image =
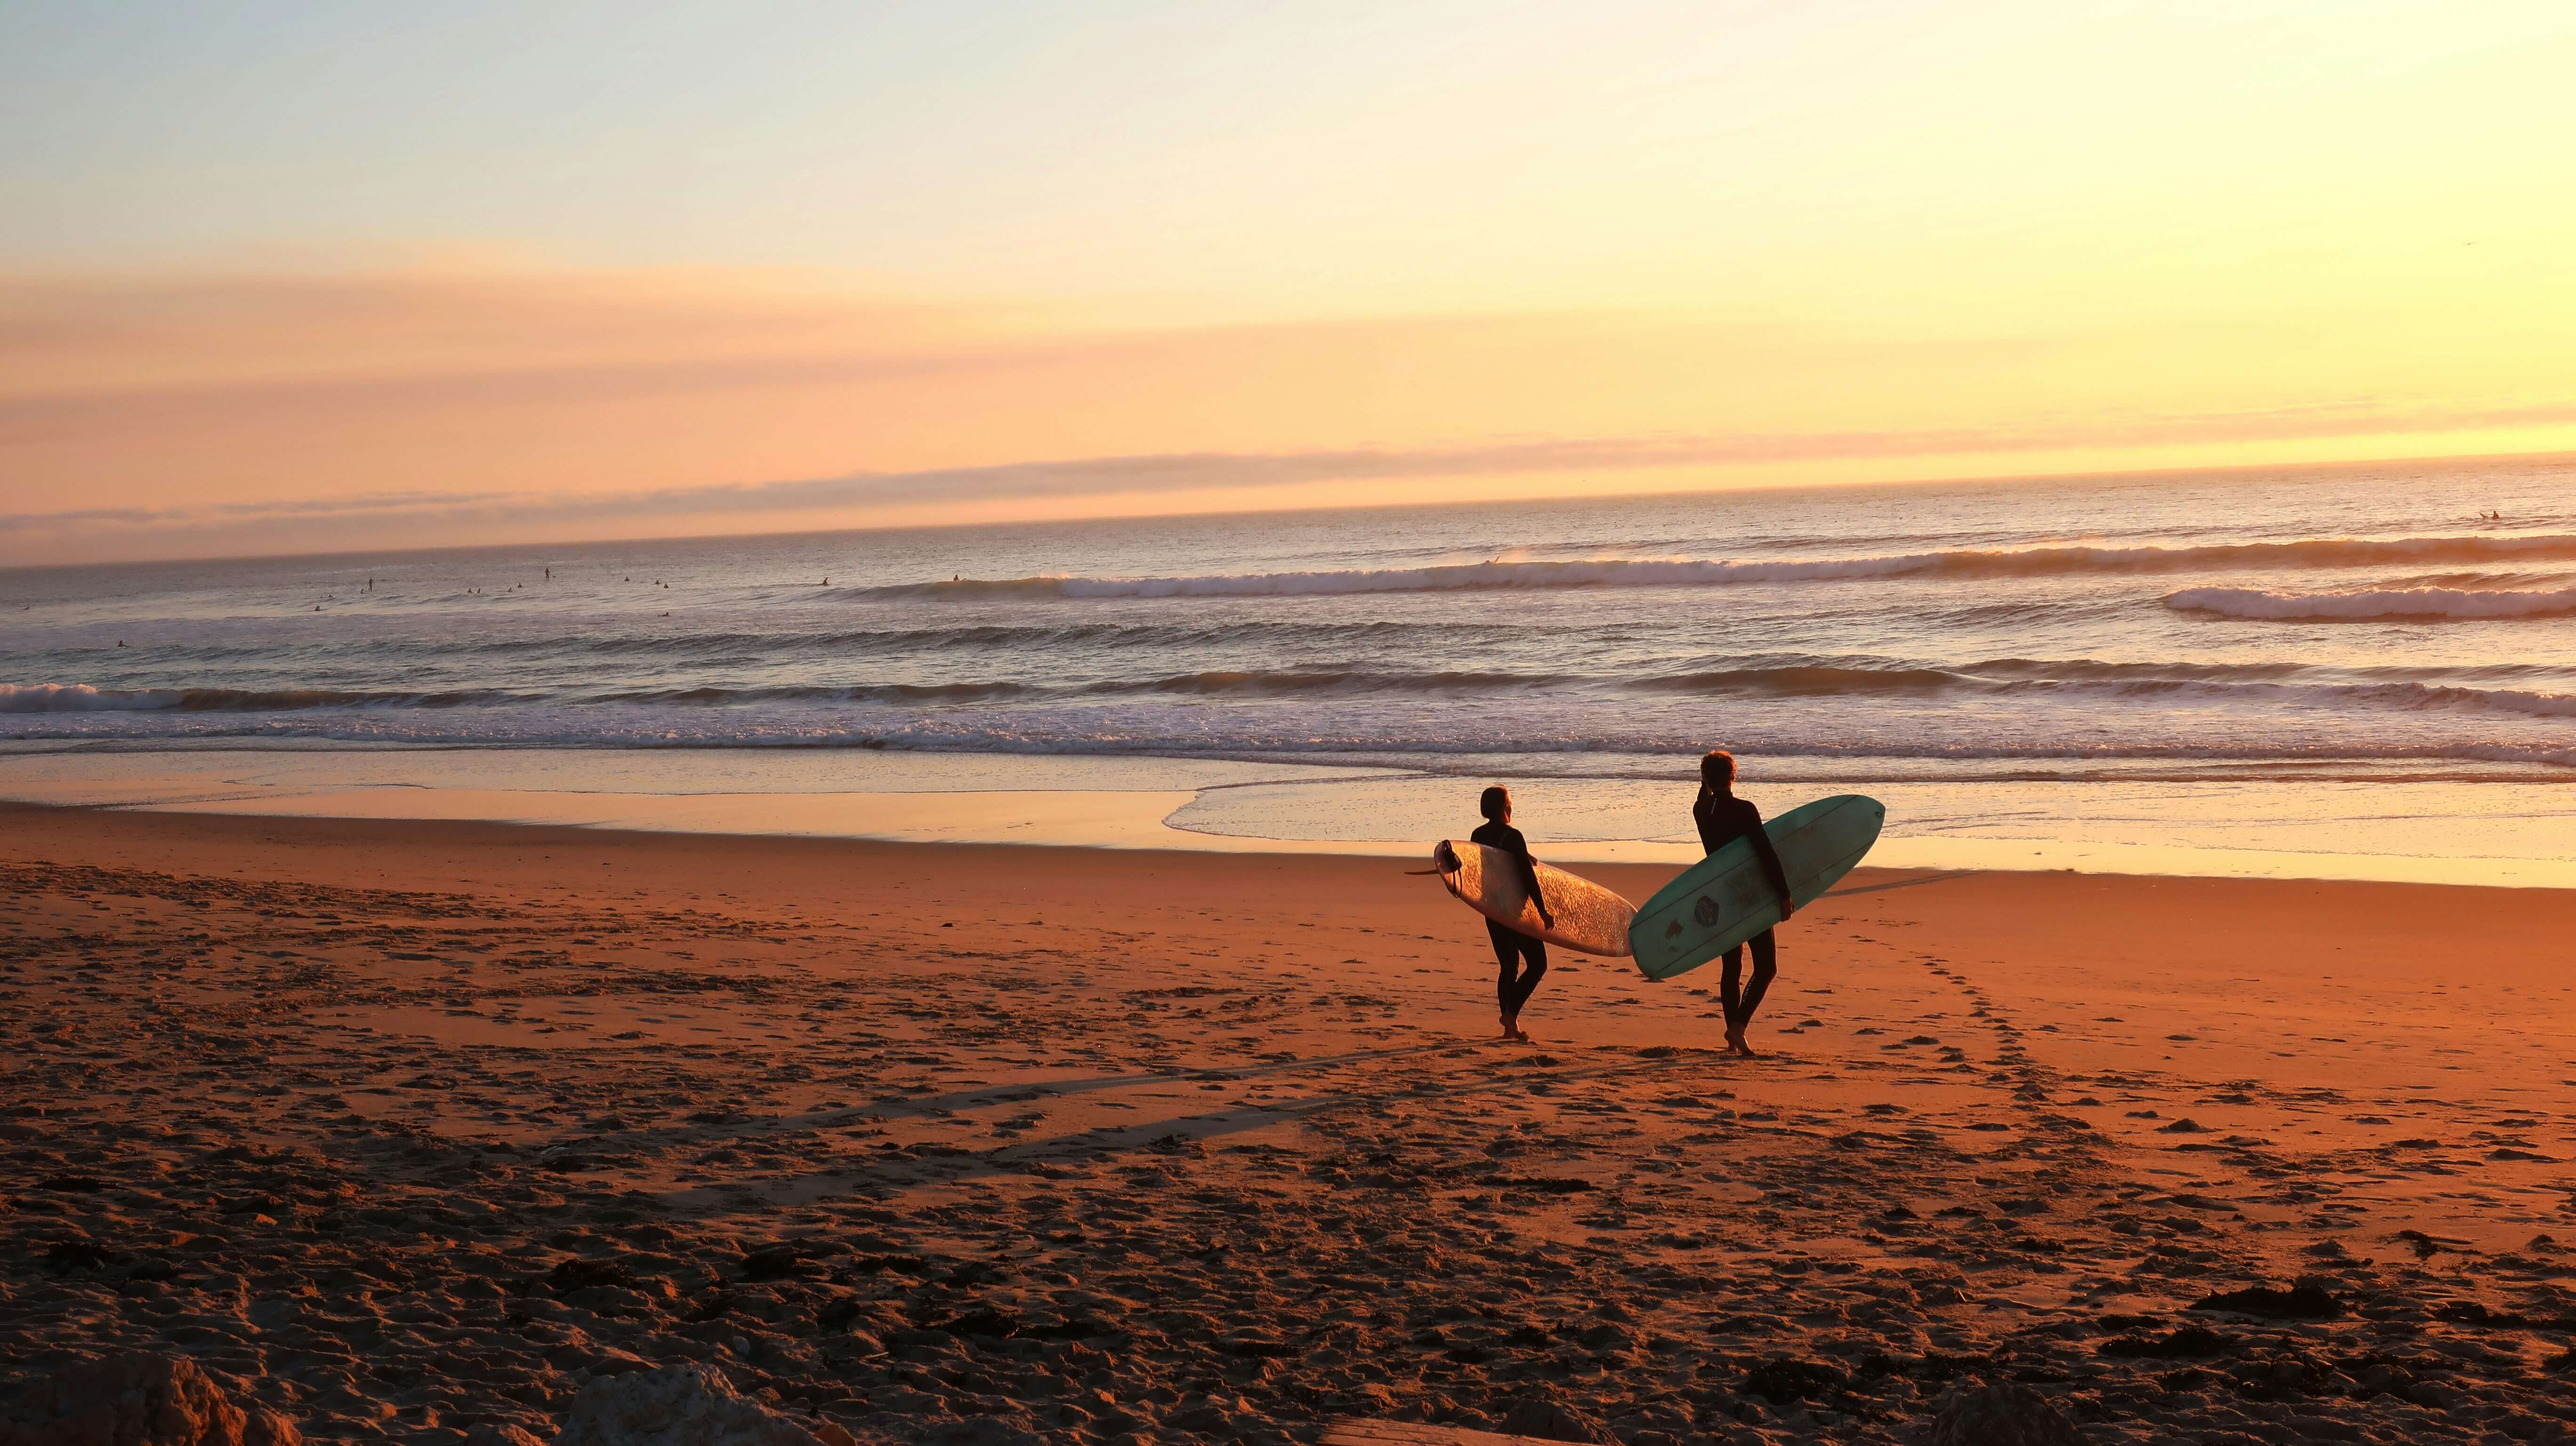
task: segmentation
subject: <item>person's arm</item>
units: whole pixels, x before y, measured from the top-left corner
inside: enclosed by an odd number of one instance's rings
[[[1535,869],[1524,838],[1516,829],[1510,833],[1511,849],[1529,899],[1537,911],[1542,922],[1552,927],[1553,919],[1543,896]]]
[[[1794,914],[1796,909],[1784,868],[1754,806],[1748,802],[1743,805],[1750,823],[1748,835],[1754,849],[1776,890],[1784,920]]]

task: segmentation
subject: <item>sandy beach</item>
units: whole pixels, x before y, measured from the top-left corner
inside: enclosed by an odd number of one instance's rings
[[[1396,860],[992,848],[11,808],[0,853],[9,1267],[0,1277],[0,1391],[14,1395],[66,1361],[132,1345],[184,1352],[317,1438],[443,1442],[507,1424],[546,1440],[585,1379],[687,1360],[714,1364],[745,1392],[864,1440],[1312,1440],[1334,1416],[1519,1427],[1623,1441],[1913,1441],[1954,1382],[2031,1382],[2098,1440],[2551,1440],[2576,1413],[2570,1388],[2570,1071],[2563,968],[2576,894],[2372,884],[1862,871],[1792,924],[1753,1062],[1720,1057],[1711,970],[1657,986],[1616,961],[1558,958],[1513,1046],[1492,1040],[1490,961],[1473,918]],[[1592,876],[1641,898],[1666,870],[1601,867]]]

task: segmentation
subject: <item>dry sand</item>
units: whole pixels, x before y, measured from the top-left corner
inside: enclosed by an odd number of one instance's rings
[[[2576,1252],[2565,1160],[2576,1156],[2575,893],[2030,874],[1858,874],[1783,931],[1783,972],[1748,1062],[1719,1057],[1713,969],[1657,986],[1615,961],[1559,958],[1524,1020],[1537,1045],[1495,1043],[1482,927],[1402,861],[908,845],[0,808],[1,1403],[65,1359],[141,1343],[189,1353],[319,1438],[454,1441],[481,1422],[547,1433],[589,1375],[689,1359],[870,1440],[1313,1440],[1328,1416],[1601,1422],[1620,1440],[1914,1441],[1948,1381],[2030,1381],[2100,1440],[2552,1440],[2575,1415]],[[1582,869],[1640,899],[1669,869]]]

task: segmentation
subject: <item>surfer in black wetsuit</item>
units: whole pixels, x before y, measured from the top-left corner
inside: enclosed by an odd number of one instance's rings
[[[1740,837],[1748,839],[1778,895],[1781,918],[1785,922],[1796,910],[1785,872],[1754,805],[1731,794],[1736,770],[1732,754],[1712,750],[1702,760],[1702,784],[1692,812],[1705,852],[1711,854]],[[1743,987],[1740,974],[1745,947],[1730,948],[1724,955],[1720,990],[1729,1051],[1748,1058],[1754,1055],[1743,1035],[1776,973],[1776,946],[1772,930],[1766,929],[1749,940],[1755,969],[1748,989]]]
[[[1498,999],[1503,1037],[1527,1043],[1528,1037],[1518,1026],[1518,1015],[1548,969],[1544,942],[1488,918],[1489,935],[1499,964]],[[1495,785],[1484,790],[1480,798],[1479,811],[1487,821],[1471,833],[1471,840],[1513,857],[1524,887],[1543,924],[1552,927],[1554,921],[1541,891],[1523,834],[1510,825],[1511,803],[1507,789]]]

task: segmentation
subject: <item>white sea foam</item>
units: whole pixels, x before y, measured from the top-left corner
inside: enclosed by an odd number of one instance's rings
[[[2482,590],[2427,587],[2319,592],[2303,592],[2217,587],[2182,589],[2163,599],[2168,608],[2248,619],[2295,621],[2444,620],[2492,620],[2576,616],[2576,588],[2540,590]]]
[[[664,701],[526,704],[502,707],[383,707],[62,712],[29,731],[0,727],[0,734],[67,740],[323,741],[420,746],[799,748],[1133,754],[1246,758],[1344,752],[1424,760],[1455,754],[1686,754],[1722,725],[1725,741],[1750,754],[1827,757],[2181,759],[2443,758],[2576,764],[2576,694],[2400,683],[2129,682],[1985,686],[1977,705],[1990,722],[1962,738],[1956,694],[1937,686],[1920,696],[1780,693],[1756,700],[1739,694],[1716,707],[1609,701],[1590,691],[1502,690],[1460,708],[1428,708],[1419,693],[1341,696],[1249,707],[1218,696],[1130,696],[1102,701],[990,702],[943,706],[773,698],[721,706]]]
[[[2291,664],[2231,664],[2007,658],[1930,667],[1854,658],[1756,661],[1752,666],[1647,674],[1330,668],[1214,670],[1110,680],[1049,682],[998,678],[937,683],[871,682],[748,687],[620,688],[561,686],[543,692],[366,692],[320,689],[115,690],[80,684],[0,685],[0,714],[85,715],[140,713],[231,716],[194,727],[260,729],[266,719],[295,714],[456,714],[457,737],[470,737],[492,725],[476,717],[526,708],[635,716],[764,718],[764,710],[899,710],[980,706],[1086,708],[1229,700],[1414,701],[1542,697],[1616,716],[1622,696],[1758,700],[1928,700],[1944,694],[2072,702],[2127,699],[2318,708],[2448,708],[2576,717],[2576,699],[2532,690],[2473,686],[2460,669],[2314,669]],[[718,743],[727,725],[685,726]]]
[[[1057,597],[1066,599],[1301,596],[1442,590],[1708,586],[1926,576],[1993,577],[2166,572],[2255,568],[2333,568],[2377,565],[2576,558],[2576,534],[2432,536],[2392,539],[2322,539],[2183,547],[2046,546],[2009,549],[1957,549],[1894,555],[1791,560],[1606,557],[1539,561],[1514,548],[1483,562],[1397,568],[1130,577],[1057,575],[897,584],[862,590],[861,596],[942,598]]]

